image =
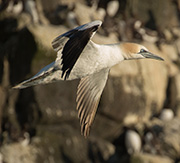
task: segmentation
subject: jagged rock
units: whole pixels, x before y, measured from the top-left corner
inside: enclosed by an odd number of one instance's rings
[[[164,36],[167,42],[168,40],[168,42],[172,41],[173,37],[173,36],[170,30],[165,29],[163,32]]]
[[[175,4],[171,1],[170,0],[164,1],[165,0],[153,1],[146,0],[142,1],[140,0],[134,1],[128,0],[128,4],[130,3],[131,5],[127,7],[129,7],[129,11],[145,24],[148,28],[161,30],[162,31],[167,28],[170,28],[179,25],[178,18]],[[166,7],[166,12],[161,12],[165,9]],[[164,21],[166,20],[161,18],[165,18],[169,21]],[[128,8],[127,9],[128,11]],[[140,11],[142,12],[139,12]]]
[[[109,79],[103,94],[89,139],[84,139],[80,134],[80,127],[76,109],[76,93],[78,81],[60,82],[41,86],[37,86],[23,90],[17,91],[8,90],[8,86],[12,85],[33,75],[56,58],[56,54],[51,47],[51,42],[54,38],[68,30],[67,25],[51,25],[54,24],[63,24],[67,23],[67,14],[72,12],[77,20],[77,24],[82,24],[97,19],[104,20],[105,12],[104,8],[100,9],[98,5],[91,7],[87,6],[85,0],[63,0],[41,1],[36,1],[40,19],[42,24],[32,25],[29,17],[26,13],[21,14],[17,17],[12,17],[0,22],[0,43],[1,47],[0,66],[0,93],[2,96],[0,103],[0,124],[3,116],[3,133],[0,137],[1,152],[3,156],[3,161],[8,163],[12,161],[20,163],[25,162],[24,158],[27,158],[27,162],[67,162],[115,162],[110,159],[117,155],[116,161],[121,162],[116,151],[120,146],[117,147],[114,140],[120,136],[122,132],[122,128],[124,124],[134,124],[138,122],[142,125],[142,119],[152,124],[148,126],[150,129],[150,140],[155,142],[154,148],[152,153],[159,155],[166,155],[175,161],[179,156],[179,119],[174,119],[164,124],[160,119],[157,123],[149,122],[149,118],[154,114],[158,114],[164,106],[165,100],[172,100],[171,107],[178,114],[177,110],[179,103],[179,72],[178,68],[179,38],[175,43],[176,47],[172,44],[162,47],[158,50],[155,44],[142,42],[153,52],[163,57],[166,61],[162,62],[152,60],[126,61],[112,68]],[[174,14],[176,11],[170,1],[165,2],[163,1],[153,2],[145,0],[139,3],[127,1],[128,6],[122,2],[118,13],[120,17],[125,16],[130,11],[124,8],[131,5],[133,8],[131,13],[141,21],[143,25],[149,27],[152,21],[150,18],[152,11],[156,21],[155,30],[170,27],[177,24],[177,18]],[[112,20],[106,22],[110,24],[107,28],[110,32],[108,37],[102,36],[104,28],[100,29],[93,39],[97,43],[104,44],[119,42],[122,33],[130,36],[123,36],[125,40],[130,41],[133,35],[131,24],[137,19],[131,18],[128,24],[125,18],[121,22],[123,29],[118,36],[117,31],[119,16]],[[21,136],[28,132],[30,139],[26,142],[18,141]],[[157,9],[157,4],[164,9],[167,6],[167,12],[163,13],[161,9]],[[170,159],[157,156],[163,162]],[[4,75],[8,78],[3,85]],[[162,17],[166,17],[167,21],[162,21]],[[151,160],[151,155],[144,158]],[[1,18],[9,16],[4,13]],[[171,13],[167,17],[162,14]],[[9,143],[16,140],[19,143]],[[174,33],[178,36],[178,29]],[[169,56],[172,51],[174,54]],[[9,71],[9,73],[3,73]]]
[[[178,59],[178,53],[177,49],[175,45],[167,44],[162,44],[161,47],[162,52],[166,54],[168,58],[172,61],[177,61]]]
[[[179,45],[180,43],[180,39],[178,39],[175,41],[175,45],[177,50],[178,56],[180,53],[180,49]],[[179,35],[179,37],[180,37],[180,36]]]
[[[42,115],[43,115],[42,120],[42,122],[50,124],[53,123],[60,123],[64,121],[70,121],[76,119],[77,129],[78,131],[79,129],[79,136],[80,134],[79,121],[77,117],[76,104],[75,99],[76,101],[76,95],[77,81],[73,81],[67,82],[61,81],[57,83],[47,84],[48,85],[35,86],[34,89],[35,97],[39,107],[40,107]],[[53,96],[50,95],[53,94]]]
[[[175,159],[179,158],[180,150],[180,120],[179,118],[175,118],[171,121],[169,121],[165,123],[163,128],[163,132],[161,136],[161,139],[159,139],[161,143],[161,145],[160,149],[164,149],[161,152],[164,154],[162,155],[168,156],[173,159]]]
[[[171,79],[169,91],[170,91],[170,96],[169,94],[170,98],[169,96],[170,99],[169,104],[172,108],[174,108],[175,111],[177,116],[180,117],[180,81],[179,83],[180,79],[180,73],[178,73],[178,74],[172,77]]]
[[[10,0],[11,1],[7,2],[8,5],[6,9],[7,12],[11,12],[13,14],[17,15],[21,13],[23,9],[23,2],[21,1],[19,1],[15,3],[14,1]]]
[[[74,12],[76,16],[79,23],[80,24],[84,24],[93,20],[102,20],[102,21],[104,20],[104,16],[106,15],[102,14],[101,13],[101,12],[96,11],[96,9],[92,7],[89,7],[80,3],[76,3],[75,6]]]
[[[3,109],[5,106],[6,101],[8,97],[8,90],[9,80],[8,82],[9,71],[8,67],[9,67],[7,59],[6,61],[5,59],[3,65],[2,69],[3,69],[2,77],[1,81],[2,80],[0,88],[0,95],[1,99],[0,104],[0,126],[2,125]],[[0,130],[0,135],[2,131],[1,132],[1,127]]]
[[[174,114],[172,110],[173,109],[163,109],[161,112],[161,113],[159,117],[161,120],[166,121],[172,120],[174,118]]]
[[[162,122],[161,120],[155,119],[154,120],[149,122],[148,127],[149,132],[152,133],[152,136],[150,141],[145,141],[144,148],[144,152],[148,152],[153,154],[157,154],[171,158],[173,160],[175,160],[179,158],[180,148],[179,143],[180,145],[180,123],[180,119],[179,118],[175,118],[173,119],[168,121],[164,121]],[[149,149],[150,146],[150,151]],[[148,150],[147,148],[148,146]]]
[[[68,25],[70,28],[74,28],[78,26],[77,21],[77,19],[75,13],[71,11],[71,12],[68,13],[67,18],[66,20]]]
[[[49,22],[47,18],[45,17],[43,5],[44,3],[44,1],[38,0],[37,2],[36,0],[37,12],[38,10],[39,21],[43,24],[49,24]]]
[[[31,0],[26,0],[25,3],[25,9],[31,16],[33,24],[34,23],[39,23],[39,16],[37,12],[37,9],[35,1]]]
[[[32,144],[36,147],[38,152],[36,158],[37,156],[36,162],[43,162],[46,160],[52,159],[56,162],[68,162],[66,161],[75,162],[87,162],[88,160],[88,141],[79,135],[79,132],[75,129],[74,128],[75,126],[73,121],[69,122],[73,125],[68,125],[67,121],[66,123],[61,123],[61,125],[56,125],[54,124],[50,125],[44,124],[46,125],[39,125],[38,127],[38,131],[36,137],[32,140]]]
[[[180,29],[176,27],[174,27],[173,29],[172,27],[172,32],[175,37],[179,38],[180,36]]]
[[[36,162],[40,162],[51,159],[57,162],[68,162],[66,161],[75,162],[93,162],[98,160],[101,162],[108,161],[113,154],[115,153],[115,149],[114,145],[107,141],[100,138],[95,137],[89,138],[91,139],[86,139],[79,135],[79,131],[75,130],[73,126],[68,126],[67,123],[62,123],[60,127],[53,124],[48,126],[42,125],[38,127],[38,132],[36,137],[32,139],[31,146],[35,147],[35,151],[39,151],[36,154]]]
[[[39,47],[39,49],[44,49],[44,50],[49,52],[45,53],[47,55],[51,55],[47,53],[51,53],[53,50],[51,43],[55,38],[68,30],[65,26],[61,26],[45,25],[29,25],[28,28],[34,36],[35,40],[36,40]],[[54,56],[56,56],[56,52],[54,52]]]
[[[18,22],[16,18],[10,17],[0,21],[0,27],[1,35],[0,39],[1,45],[1,59],[0,59],[2,64],[1,83],[0,89],[2,94],[1,106],[0,111],[1,112],[0,119],[9,119],[4,121],[0,124],[4,129],[4,130],[8,132],[10,139],[17,140],[22,128],[24,128],[24,124],[20,123],[28,120],[24,117],[28,117],[32,112],[29,114],[24,114],[21,118],[20,114],[25,113],[28,107],[22,109],[22,111],[17,117],[18,110],[16,106],[18,99],[18,93],[11,90],[11,86],[24,78],[30,70],[30,65],[33,57],[36,50],[36,45],[33,37],[29,30],[26,27],[18,29]],[[11,134],[14,130],[17,134]]]
[[[3,156],[1,152],[0,155],[0,163],[3,163]]]
[[[20,162],[27,163],[32,163],[36,162],[36,155],[37,151],[34,147],[30,145],[26,146],[21,145],[23,144],[17,143],[13,143],[11,144],[7,144],[2,147],[1,148],[0,150],[3,156],[3,162],[10,163],[15,163],[13,162],[22,163]]]
[[[115,153],[115,146],[107,141],[100,138],[94,137],[90,139],[89,143],[90,151],[90,155],[92,155],[92,158],[98,158],[100,162],[101,161],[102,162],[110,160],[110,159]],[[92,161],[95,162],[95,159]]]
[[[162,156],[148,154],[142,153],[138,154],[136,154],[131,157],[131,159],[130,163],[137,163],[135,162],[142,163],[148,163],[146,162],[151,163],[159,163],[157,162],[161,163],[159,162],[168,163],[174,163],[172,162],[174,161],[169,158],[165,156],[162,157]]]

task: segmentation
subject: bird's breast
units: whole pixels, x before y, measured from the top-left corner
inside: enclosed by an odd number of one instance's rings
[[[110,68],[116,64],[123,60],[123,55],[122,57],[121,52],[118,46],[114,45],[101,45],[93,44],[93,46],[86,46],[82,53],[78,59],[73,69],[72,70],[71,74],[69,77],[70,80],[78,78],[81,78],[85,76],[90,75],[94,73],[98,72],[105,68]]]

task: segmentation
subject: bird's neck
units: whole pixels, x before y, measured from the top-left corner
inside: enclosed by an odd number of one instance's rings
[[[117,64],[125,59],[119,46],[119,44],[107,44],[105,45],[101,45],[101,49],[100,47],[101,52],[104,57],[105,58],[107,59],[107,63],[108,67],[111,67]]]

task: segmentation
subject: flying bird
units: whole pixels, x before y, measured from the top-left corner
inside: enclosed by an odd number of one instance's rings
[[[90,130],[95,117],[100,98],[108,78],[108,75],[111,67],[119,63],[124,60],[138,59],[149,58],[158,60],[162,60],[164,59],[150,52],[142,45],[134,43],[128,43],[128,42],[112,44],[101,45],[94,43],[91,39],[103,22],[98,20],[77,27],[59,36],[52,41],[52,45],[53,49],[57,52],[57,56],[56,60],[42,69],[36,75],[29,79],[24,81],[12,88],[20,89],[40,84],[45,84],[61,80],[69,80],[80,79],[77,91],[77,96],[76,100],[77,104],[78,116],[80,120],[81,130],[81,134],[85,136],[85,137],[89,136]]]

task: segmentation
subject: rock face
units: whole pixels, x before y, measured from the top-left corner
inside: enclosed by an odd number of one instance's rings
[[[176,10],[177,6],[169,1],[169,0],[165,2],[162,0],[157,1],[159,2],[153,2],[149,0],[142,1],[140,0],[132,0],[134,1],[129,0],[129,9],[132,13],[134,15],[144,23],[145,23],[146,26],[152,29],[164,30],[164,29],[179,25],[178,19],[176,14]],[[162,17],[167,18],[165,19],[169,20],[168,22],[163,20]],[[165,7],[167,11],[166,12],[162,12]],[[141,6],[140,4],[141,2]],[[139,12],[140,11],[142,12]]]
[[[160,1],[156,2],[135,0],[123,2],[119,1],[119,9],[113,14],[109,14],[109,1],[104,3],[95,1],[78,0],[58,1],[43,1],[41,0],[36,2],[36,7],[39,18],[39,22],[33,23],[29,14],[24,12],[17,15],[5,10],[6,6],[3,2],[0,10],[3,13],[0,19],[0,125],[0,160],[8,163],[19,162],[95,162],[132,162],[149,160],[151,162],[168,162],[179,161],[180,145],[180,132],[179,124],[180,110],[179,103],[180,99],[179,70],[179,51],[180,29],[173,27],[178,25],[177,4],[169,0],[165,2]],[[51,41],[60,34],[70,29],[70,27],[88,22],[97,19],[101,19],[104,23],[98,33],[94,36],[93,41],[100,44],[107,44],[114,43],[124,40],[135,42],[145,45],[151,52],[165,58],[164,62],[149,60],[125,61],[117,65],[111,69],[107,83],[100,102],[96,118],[91,130],[90,138],[86,139],[80,135],[80,128],[79,121],[77,117],[76,104],[75,100],[78,80],[41,85],[21,90],[12,90],[10,88],[19,82],[37,73],[41,68],[50,63],[56,58],[56,53],[52,50]],[[128,127],[139,132],[142,143],[142,153],[133,155],[129,155],[125,147],[125,132],[124,127]],[[175,117],[168,121],[163,122],[159,120],[155,120],[163,108],[170,108],[174,113]],[[148,36],[155,33],[156,41],[144,41],[143,32]],[[137,31],[137,21],[142,22],[142,26]],[[167,13],[168,21],[163,21]],[[162,12],[165,8],[167,12]]]
[[[5,145],[1,150],[3,157],[3,161],[6,162],[10,163],[17,162],[32,163],[36,161],[36,152],[37,152],[35,148],[34,149],[32,145],[24,146],[22,144],[18,143],[14,143],[10,145]],[[22,152],[19,152],[20,151]]]
[[[175,118],[177,119],[174,119],[170,122],[169,123],[165,123],[163,128],[164,130],[160,140],[161,140],[161,145],[163,149],[164,149],[166,150],[162,151],[163,154],[170,157],[170,158],[177,159],[178,156],[179,158],[180,150],[180,145],[179,147],[180,141],[180,120],[179,118]]]
[[[144,151],[144,152],[148,152],[153,154],[157,154],[161,155],[166,156],[174,160],[178,160],[180,151],[179,140],[180,123],[179,118],[178,119],[177,117],[173,119],[168,121],[161,121],[156,119],[152,120],[152,122],[148,124],[147,132],[145,137]],[[148,138],[147,133],[149,136],[151,132],[151,138]]]
[[[132,159],[131,158],[131,163],[137,163],[135,162],[144,163],[148,162],[155,163],[159,162],[168,163],[173,163],[173,160],[172,160],[167,157],[156,156],[148,154],[137,154],[139,155],[134,155]]]
[[[141,149],[141,139],[139,135],[134,131],[132,130],[128,130],[126,133],[125,139],[125,143],[127,150],[127,151],[130,155],[134,153],[139,153]]]
[[[177,74],[171,78],[170,89],[171,93],[170,91],[170,105],[173,109],[174,108],[175,111],[179,118],[180,116],[180,96],[179,83],[180,85],[179,81],[180,79],[180,75],[179,73]]]

